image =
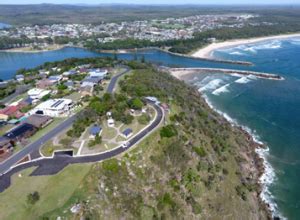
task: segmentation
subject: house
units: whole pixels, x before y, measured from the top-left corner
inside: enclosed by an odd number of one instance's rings
[[[27,93],[29,96],[33,101],[33,103],[36,102],[45,96],[49,94],[50,94],[51,91],[50,90],[46,90],[37,88],[32,88],[34,89],[30,89]]]
[[[128,138],[131,136],[132,136],[133,132],[131,128],[128,128],[124,130],[121,135],[125,138],[127,139]]]
[[[41,89],[45,89],[52,86],[53,85],[55,84],[50,80],[48,79],[41,79],[43,80],[39,80],[36,84],[36,87]]]
[[[53,75],[55,76],[51,76],[47,79],[49,80],[53,83],[55,83],[53,84],[57,83],[62,80],[63,77],[60,75]]]
[[[20,74],[18,75],[15,76],[15,77],[18,82],[20,82],[24,81],[25,78],[24,75]]]
[[[24,104],[24,106],[32,105],[34,100],[30,97],[28,97],[24,99],[20,102],[23,104]]]
[[[5,137],[9,138],[10,140],[15,142],[22,141],[24,139],[28,138],[34,134],[37,130],[37,128],[30,124],[25,123],[23,124],[22,124],[5,134]]]
[[[76,70],[70,70],[65,72],[64,71],[63,76],[68,76],[75,75],[77,73]]]
[[[111,118],[107,120],[107,123],[108,127],[114,127],[115,126],[114,122],[115,121]]]
[[[82,81],[82,84],[81,82],[82,86],[91,85],[89,86],[94,86],[101,83],[103,81],[104,77],[92,76],[94,77],[88,76]]]
[[[99,77],[103,79],[108,73],[108,71],[106,70],[94,69],[90,69],[88,73],[90,77]]]
[[[0,110],[0,114],[3,115],[5,115],[9,117],[21,118],[24,114],[19,111],[20,110],[20,106],[18,105],[14,106],[8,106],[3,109]],[[3,117],[4,119],[4,116]]]
[[[24,120],[24,123],[30,124],[37,128],[41,128],[45,127],[50,123],[51,123],[53,119],[49,116],[44,115],[40,115],[34,114],[35,115],[30,115],[29,117]]]
[[[67,89],[71,89],[69,90],[74,89],[74,82],[70,80],[66,82],[63,84],[69,88]]]
[[[93,136],[93,137],[97,135],[100,135],[102,131],[102,127],[101,126],[93,125],[90,129],[89,131],[91,136]]]
[[[88,86],[80,87],[80,90],[79,91],[82,97],[87,96],[91,96],[93,95],[93,91],[94,87],[92,86],[86,85]]]
[[[0,156],[2,156],[2,155],[11,151],[11,149],[13,146],[10,139],[4,136],[0,137]]]
[[[72,100],[68,99],[50,99],[42,103],[37,106],[32,110],[28,113],[31,115],[36,114],[43,115],[47,115],[51,117],[64,117],[70,114],[71,109],[74,107],[74,104]]]
[[[8,115],[2,114],[0,112],[0,121],[7,121],[9,117]]]

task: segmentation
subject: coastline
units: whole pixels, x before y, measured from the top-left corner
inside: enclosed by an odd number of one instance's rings
[[[258,189],[254,191],[257,193],[257,198],[261,208],[266,212],[268,219],[272,219],[276,218],[281,219],[285,219],[278,211],[276,203],[273,203],[270,197],[270,193],[268,189],[269,185],[274,181],[275,175],[274,171],[272,167],[269,163],[266,158],[268,156],[269,148],[263,143],[259,140],[260,138],[249,128],[245,126],[238,124],[238,122],[225,113],[215,108],[206,95],[198,91],[205,101],[209,108],[216,112],[230,124],[234,128],[235,128],[243,134],[251,147],[251,151],[249,152],[243,151],[240,153],[245,154],[249,157],[244,168],[246,173],[251,169],[254,173],[254,177],[255,181],[258,185]],[[169,72],[172,76],[180,80],[184,80],[184,76],[186,76],[195,73],[192,71],[188,71],[184,73],[179,73]]]
[[[65,45],[51,45],[50,47],[39,50],[35,49],[33,49],[30,47],[13,48],[10,49],[0,50],[0,52],[4,52],[17,53],[36,53],[45,52],[54,51],[62,49],[69,46]]]
[[[245,44],[249,44],[261,42],[271,40],[275,40],[286,39],[296,37],[300,37],[300,33],[293,33],[293,34],[273,35],[274,36],[259,37],[255,38],[243,39],[230,40],[222,42],[212,43],[205,47],[199,49],[195,52],[190,55],[198,58],[213,59],[213,53],[215,50],[228,48]]]

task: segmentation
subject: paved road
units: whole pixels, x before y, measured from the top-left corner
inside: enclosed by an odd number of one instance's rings
[[[60,133],[61,131],[66,129],[71,126],[78,116],[79,112],[64,121],[48,133],[36,141],[30,144],[25,147],[20,151],[15,154],[14,154],[9,158],[0,164],[0,175],[8,171],[12,166],[25,157],[25,156],[34,152],[38,152],[39,148],[45,143]],[[112,93],[114,89],[117,82],[118,78],[125,74],[130,70],[127,67],[124,71],[117,75],[112,77],[107,89],[107,93]]]
[[[24,169],[32,167],[38,167],[29,175],[33,176],[40,175],[52,175],[57,173],[65,167],[70,164],[83,163],[87,163],[96,162],[111,158],[120,154],[124,152],[133,146],[142,139],[148,134],[156,128],[161,122],[164,116],[163,111],[160,107],[153,103],[149,103],[154,107],[157,113],[156,117],[152,123],[147,127],[135,136],[130,139],[126,148],[121,147],[121,146],[114,149],[110,151],[101,153],[95,155],[79,156],[72,156],[67,153],[65,154],[60,153],[56,155],[52,158],[43,158],[39,160],[33,161],[23,164],[17,166],[12,169],[0,177],[0,193],[6,189],[10,186],[11,182],[11,176],[16,173]]]

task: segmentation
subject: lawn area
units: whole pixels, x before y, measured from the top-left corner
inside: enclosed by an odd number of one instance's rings
[[[77,164],[69,166],[56,175],[50,176],[41,176],[31,177],[27,176],[35,169],[32,168],[22,171],[22,178],[17,174],[12,177],[12,185],[7,190],[0,194],[0,219],[3,220],[20,219],[24,220],[29,219],[38,219],[42,215],[60,207],[64,206],[66,202],[74,202],[72,201],[68,201],[75,191],[80,185],[90,170],[91,165],[83,164]],[[27,195],[35,191],[39,192],[40,198],[34,205],[27,204]]]

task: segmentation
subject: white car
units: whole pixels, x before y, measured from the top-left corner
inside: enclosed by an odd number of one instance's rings
[[[121,147],[123,148],[127,148],[129,146],[129,142],[126,142],[122,144]]]

